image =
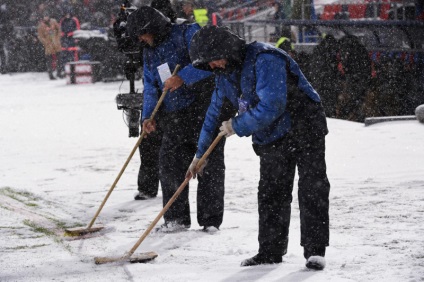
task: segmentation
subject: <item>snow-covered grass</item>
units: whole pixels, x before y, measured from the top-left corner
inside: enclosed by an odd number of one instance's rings
[[[65,85],[65,80],[49,81],[44,73],[0,75],[0,281],[278,281],[424,281],[424,126],[415,121],[389,122],[366,127],[362,124],[332,119],[328,119],[330,132],[327,138],[327,155],[328,175],[332,186],[330,195],[331,245],[327,250],[327,267],[322,271],[307,271],[299,242],[299,213],[295,186],[289,248],[282,264],[243,268],[239,266],[240,261],[257,253],[257,188],[259,165],[248,138],[231,137],[226,142],[226,190],[224,222],[219,232],[212,234],[201,233],[196,221],[196,181],[191,182],[190,197],[193,224],[189,231],[171,234],[151,233],[135,252],[155,251],[160,255],[149,264],[118,264],[94,265],[94,256],[119,256],[130,250],[162,208],[162,197],[146,201],[134,201],[139,160],[136,153],[96,222],[105,224],[106,229],[89,239],[75,240],[63,236],[63,227],[84,226],[91,220],[137,140],[127,137],[128,131],[122,120],[122,112],[117,110],[114,100],[116,93],[128,91],[128,82],[121,83],[98,83],[91,85]]]

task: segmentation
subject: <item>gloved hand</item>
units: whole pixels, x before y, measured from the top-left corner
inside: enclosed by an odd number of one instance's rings
[[[156,124],[155,120],[147,119],[143,121],[142,126],[142,131],[144,131],[148,134],[156,130]]]
[[[194,180],[196,178],[196,174],[198,174],[201,176],[203,175],[203,171],[206,166],[208,162],[207,159],[206,159],[198,170],[196,170],[197,164],[199,163],[200,159],[196,157],[194,157],[194,158],[188,169],[186,173],[186,178],[191,176]]]
[[[177,75],[173,75],[164,82],[163,92],[164,91],[168,91],[172,92],[176,90],[184,84],[184,82],[181,78],[181,77]]]
[[[222,134],[227,138],[234,134],[235,133],[232,126],[232,120],[231,118],[227,121],[222,122],[222,126],[219,128],[221,132],[219,133]]]

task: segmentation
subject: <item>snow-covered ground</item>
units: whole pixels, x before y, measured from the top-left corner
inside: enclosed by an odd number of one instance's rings
[[[151,233],[135,252],[156,251],[159,255],[153,262],[142,264],[115,264],[95,265],[94,256],[119,256],[130,250],[162,208],[162,197],[147,201],[134,201],[139,160],[136,153],[96,222],[105,224],[106,229],[90,239],[74,240],[63,236],[62,226],[87,225],[91,220],[137,140],[127,137],[128,131],[122,120],[122,112],[117,110],[114,99],[117,93],[128,91],[129,83],[98,83],[90,85],[66,85],[64,80],[49,81],[45,73],[0,75],[0,281],[301,281],[424,281],[424,126],[416,121],[388,122],[367,127],[359,123],[328,119],[330,132],[327,138],[327,155],[328,175],[332,186],[330,195],[331,245],[327,251],[327,268],[322,271],[310,271],[305,268],[300,241],[298,204],[295,190],[294,196],[289,250],[282,264],[243,268],[239,266],[240,261],[257,253],[257,205],[258,159],[251,148],[250,138],[231,137],[226,142],[226,197],[224,222],[219,232],[212,235],[201,232],[196,220],[196,189],[194,179],[190,191],[193,224],[189,231],[171,234]]]

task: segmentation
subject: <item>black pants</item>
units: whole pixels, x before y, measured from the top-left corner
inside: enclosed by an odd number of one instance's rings
[[[203,176],[198,177],[199,185],[198,183],[197,200],[197,219],[200,226],[214,226],[218,228],[222,224],[224,211],[225,179],[224,149],[226,138],[222,138],[221,140],[209,156],[208,159],[208,163],[203,172]]]
[[[140,158],[141,162],[138,175],[138,190],[151,197],[157,196],[159,184],[159,155],[162,139],[163,132],[160,126],[157,126],[156,130],[148,135],[140,144],[139,148]],[[161,113],[158,113],[156,120],[158,121],[157,124],[159,124],[160,118]]]
[[[195,101],[187,108],[180,111],[166,114],[159,125],[163,130],[162,144],[160,149],[159,172],[163,195],[163,205],[166,205],[170,199],[184,180],[186,172],[194,156],[197,149],[197,142],[206,111],[205,106],[202,102]],[[225,140],[223,139],[217,146],[209,157],[209,163],[205,169],[204,176],[199,178],[198,192],[197,196],[198,204],[198,221],[200,226],[214,226],[219,227],[222,222],[224,201],[224,152],[223,152]],[[165,222],[174,222],[186,225],[191,225],[189,200],[189,187],[187,186],[171,206],[164,216]]]
[[[292,193],[296,165],[299,173],[298,192],[301,226],[301,245],[307,248],[324,247],[329,245],[329,195],[330,185],[326,174],[325,151],[325,137],[306,138],[289,136],[284,136],[280,143],[270,146],[253,146],[260,159],[260,178],[258,196],[259,224],[259,253],[278,255],[284,255],[287,249],[291,211]]]

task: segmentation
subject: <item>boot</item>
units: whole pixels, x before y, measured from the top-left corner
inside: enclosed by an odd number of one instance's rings
[[[258,254],[251,258],[245,260],[241,262],[241,266],[253,266],[265,264],[274,264],[281,263],[282,261],[282,255],[264,254],[258,253]]]
[[[326,248],[325,246],[304,246],[304,256],[307,260],[305,264],[307,268],[315,270],[321,270],[325,268],[326,264],[325,257],[324,259]]]
[[[325,268],[326,264],[325,258],[321,256],[310,256],[307,260],[307,261],[305,265],[308,269],[318,270],[322,270]]]
[[[179,232],[186,231],[190,228],[190,225],[181,224],[176,222],[166,222],[159,227],[155,229],[155,232],[162,233],[175,233]]]
[[[145,193],[141,191],[139,191],[136,195],[135,193],[134,200],[146,200],[151,199],[157,197],[154,195],[150,195]]]

